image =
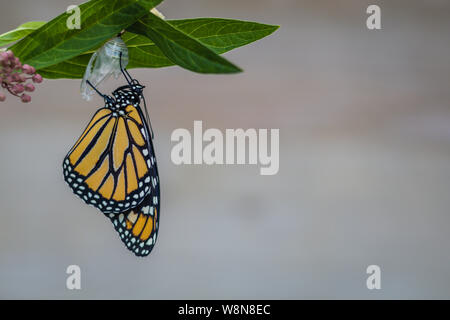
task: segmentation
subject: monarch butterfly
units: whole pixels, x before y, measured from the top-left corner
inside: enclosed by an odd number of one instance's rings
[[[155,243],[158,226],[159,214],[159,177],[152,140],[153,135],[143,92],[144,87],[137,80],[132,78],[126,69],[122,68],[120,55],[120,68],[128,84],[117,88],[111,96],[100,93],[88,80],[87,83],[105,100],[105,106],[97,111],[82,134],[68,153],[63,162],[63,171],[65,180],[76,195],[80,197],[84,202],[97,208],[110,218],[127,248],[139,256],[145,256],[149,254]],[[145,116],[140,106],[141,98],[144,102]]]

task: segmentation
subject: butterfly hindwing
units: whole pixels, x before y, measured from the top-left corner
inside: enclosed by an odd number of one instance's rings
[[[156,187],[152,193],[148,195],[140,205],[135,208],[119,214],[110,214],[109,217],[114,226],[115,230],[119,233],[119,237],[129,250],[133,252],[137,256],[145,257],[151,252],[155,244],[158,235],[159,221],[159,187]]]
[[[153,179],[157,178],[153,148],[149,138],[147,126],[139,106],[135,105],[128,105],[122,109],[113,111],[109,108],[101,108],[93,117],[83,133],[64,159],[63,168],[65,180],[76,194],[87,203],[96,207],[105,213],[119,213],[137,207],[151,191]]]

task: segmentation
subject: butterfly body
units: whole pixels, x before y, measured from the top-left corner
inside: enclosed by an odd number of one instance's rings
[[[65,180],[75,194],[87,204],[94,206],[103,212],[112,222],[121,239],[130,251],[139,256],[145,256],[149,254],[155,243],[157,234],[159,217],[159,178],[151,134],[148,123],[149,119],[147,112],[145,117],[140,105],[143,88],[136,80],[129,81],[127,77],[129,84],[118,88],[110,96],[100,94],[105,100],[105,106],[96,112],[80,137],[68,153],[63,162],[63,172]]]

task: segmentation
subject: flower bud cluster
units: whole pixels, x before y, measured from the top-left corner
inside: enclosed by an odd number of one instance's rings
[[[37,74],[35,68],[26,64],[22,64],[12,51],[9,50],[4,52],[0,52],[0,86],[9,93],[20,98],[22,102],[26,103],[31,101],[31,96],[26,93],[34,92],[35,88],[34,83],[40,83],[44,80],[41,75]],[[6,96],[4,92],[0,91],[0,102],[6,100]]]

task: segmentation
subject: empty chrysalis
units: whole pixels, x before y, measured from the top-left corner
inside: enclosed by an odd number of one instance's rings
[[[120,54],[122,54],[122,67],[126,67],[128,63],[129,59],[127,46],[120,37],[115,37],[107,42],[93,54],[87,66],[81,85],[81,94],[84,100],[90,101],[94,91],[87,83],[87,80],[96,87],[102,82],[107,80],[112,74],[116,79],[121,75],[120,58]]]

